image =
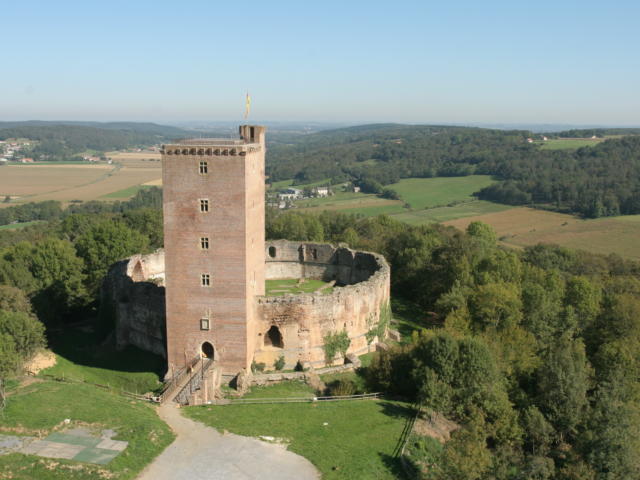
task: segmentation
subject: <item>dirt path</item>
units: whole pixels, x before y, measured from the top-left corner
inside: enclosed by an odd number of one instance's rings
[[[251,438],[230,434],[220,434],[216,430],[182,416],[178,407],[171,402],[159,407],[159,415],[173,430],[177,438],[159,457],[140,474],[137,480],[215,480],[219,479],[232,480],[316,480],[321,477],[314,466],[304,458],[286,450],[281,446],[270,444]]]

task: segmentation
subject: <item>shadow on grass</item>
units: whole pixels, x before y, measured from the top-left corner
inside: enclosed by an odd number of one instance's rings
[[[416,414],[416,410],[410,405],[405,405],[392,402],[388,401],[381,401],[379,403],[381,407],[384,414],[394,418],[399,418],[410,419]]]
[[[70,328],[49,338],[50,349],[56,354],[78,365],[115,371],[133,373],[150,372],[156,374],[161,381],[166,369],[166,361],[160,356],[129,346],[122,350],[116,350],[114,339],[105,340],[97,331],[97,327],[91,325]]]
[[[407,475],[402,465],[400,458],[395,456],[390,455],[383,453],[379,453],[380,458],[389,471],[393,474],[395,478],[403,480],[411,480],[411,477]]]

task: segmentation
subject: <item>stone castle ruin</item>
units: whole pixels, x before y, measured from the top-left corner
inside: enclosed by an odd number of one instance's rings
[[[265,181],[264,172],[265,128],[257,126],[241,126],[239,140],[193,139],[162,146],[165,248],[150,255],[137,255],[113,265],[103,284],[102,301],[116,320],[116,340],[119,347],[130,345],[165,356],[168,364],[168,379],[203,359],[214,361],[222,375],[235,375],[262,363],[269,369],[282,357],[286,369],[301,365],[320,367],[326,364],[327,351],[325,342],[344,331],[350,340],[346,354],[360,355],[369,351],[384,337],[389,319],[390,269],[383,256],[372,253],[354,251],[344,246],[282,240],[264,242]],[[265,296],[265,280],[322,280],[328,283],[327,288],[307,293]],[[338,353],[329,363],[343,363],[345,358]]]

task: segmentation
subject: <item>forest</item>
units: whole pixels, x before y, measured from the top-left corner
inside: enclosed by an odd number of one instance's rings
[[[384,124],[325,131],[299,138],[296,142],[272,145],[268,151],[267,172],[271,181],[294,178],[294,183],[302,184],[327,179],[334,183],[351,181],[366,188],[372,184],[387,185],[409,177],[461,176],[475,174],[491,174],[500,182],[477,193],[479,198],[507,204],[539,206],[577,214],[590,218],[640,213],[640,136],[632,136],[638,129],[587,130],[560,132],[559,137],[624,134],[629,136],[609,139],[598,145],[574,150],[542,150],[539,144],[526,142],[534,134],[526,131],[509,131],[462,127],[393,125]]]
[[[371,389],[421,404],[463,426],[443,447],[425,445],[423,455],[432,465],[428,479],[518,479],[605,480],[638,478],[640,440],[640,265],[613,255],[604,257],[542,244],[519,252],[500,247],[490,226],[473,222],[465,232],[439,225],[411,226],[383,216],[367,218],[333,212],[317,215],[267,210],[266,237],[349,243],[350,247],[383,253],[392,266],[392,296],[414,305],[414,332],[405,342],[375,356],[366,376]],[[44,223],[0,233],[0,378],[11,378],[30,354],[45,343],[48,333],[80,319],[94,318],[106,337],[113,328],[112,319],[100,309],[100,286],[108,267],[120,258],[162,247],[161,190],[141,191],[131,201],[112,205],[95,202],[70,206]]]
[[[65,124],[49,122],[0,122],[0,140],[19,138],[25,138],[37,142],[29,154],[38,160],[61,161],[78,160],[79,154],[92,150],[102,152],[127,148],[147,146],[190,135],[187,131],[176,128],[151,124],[119,122],[110,123],[80,122]]]
[[[541,244],[519,252],[497,247],[495,235],[489,226],[476,221],[464,232],[439,225],[411,227],[383,216],[365,219],[331,212],[315,215],[296,213],[270,214],[267,223],[267,237],[342,242],[360,249],[382,252],[392,265],[392,294],[418,304],[419,315],[415,320],[424,327],[414,333],[410,341],[376,355],[366,373],[371,388],[414,401],[464,426],[443,447],[436,441],[424,444],[421,460],[430,466],[426,479],[577,479],[619,480],[640,478],[640,421],[640,265],[614,256],[600,256]]]

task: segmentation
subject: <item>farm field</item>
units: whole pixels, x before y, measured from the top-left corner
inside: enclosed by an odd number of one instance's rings
[[[421,209],[438,206],[445,206],[453,202],[457,202],[474,199],[473,193],[496,182],[490,176],[484,175],[474,175],[463,177],[412,178],[404,179],[397,183],[386,186],[397,192],[401,197],[403,202],[410,204],[413,209]]]
[[[0,172],[0,197],[10,196],[19,198],[7,204],[0,204],[3,207],[31,201],[58,200],[64,202],[75,200],[89,201],[102,198],[111,199],[125,199],[134,195],[137,191],[136,187],[140,185],[161,183],[161,163],[136,160],[128,160],[117,164],[42,164],[4,166]]]
[[[331,196],[322,198],[304,199],[296,201],[296,204],[300,210],[307,211],[338,210],[344,213],[358,213],[368,216],[386,213],[388,214],[403,211],[403,202],[396,200],[383,199],[373,194],[366,194],[350,192],[339,192]]]
[[[451,206],[437,207],[420,210],[406,210],[402,213],[392,214],[392,218],[413,225],[418,225],[439,222],[444,222],[466,217],[482,215],[507,210],[513,208],[512,206],[479,200],[473,200]]]
[[[502,210],[510,207],[488,202],[474,200],[473,193],[494,182],[490,176],[476,175],[465,177],[409,178],[388,186],[399,194],[403,200],[394,200],[384,199],[372,194],[345,192],[339,192],[330,197],[298,200],[295,204],[304,211],[337,210],[346,213],[356,213],[368,216],[387,214],[399,220],[414,224],[429,223]],[[404,208],[405,202],[412,208]]]
[[[541,145],[541,149],[546,150],[556,150],[560,149],[564,150],[575,149],[587,146],[593,146],[605,140],[604,138],[598,138],[594,139],[588,138],[561,138],[559,139],[552,139],[545,141],[534,142]]]
[[[444,223],[464,230],[471,221],[482,221],[492,226],[503,244],[517,247],[521,247],[543,243],[553,243],[564,246],[604,254],[615,253],[629,259],[640,260],[640,215],[601,218],[597,219],[582,219],[569,215],[532,209],[525,207],[517,207],[503,211],[449,221]]]

